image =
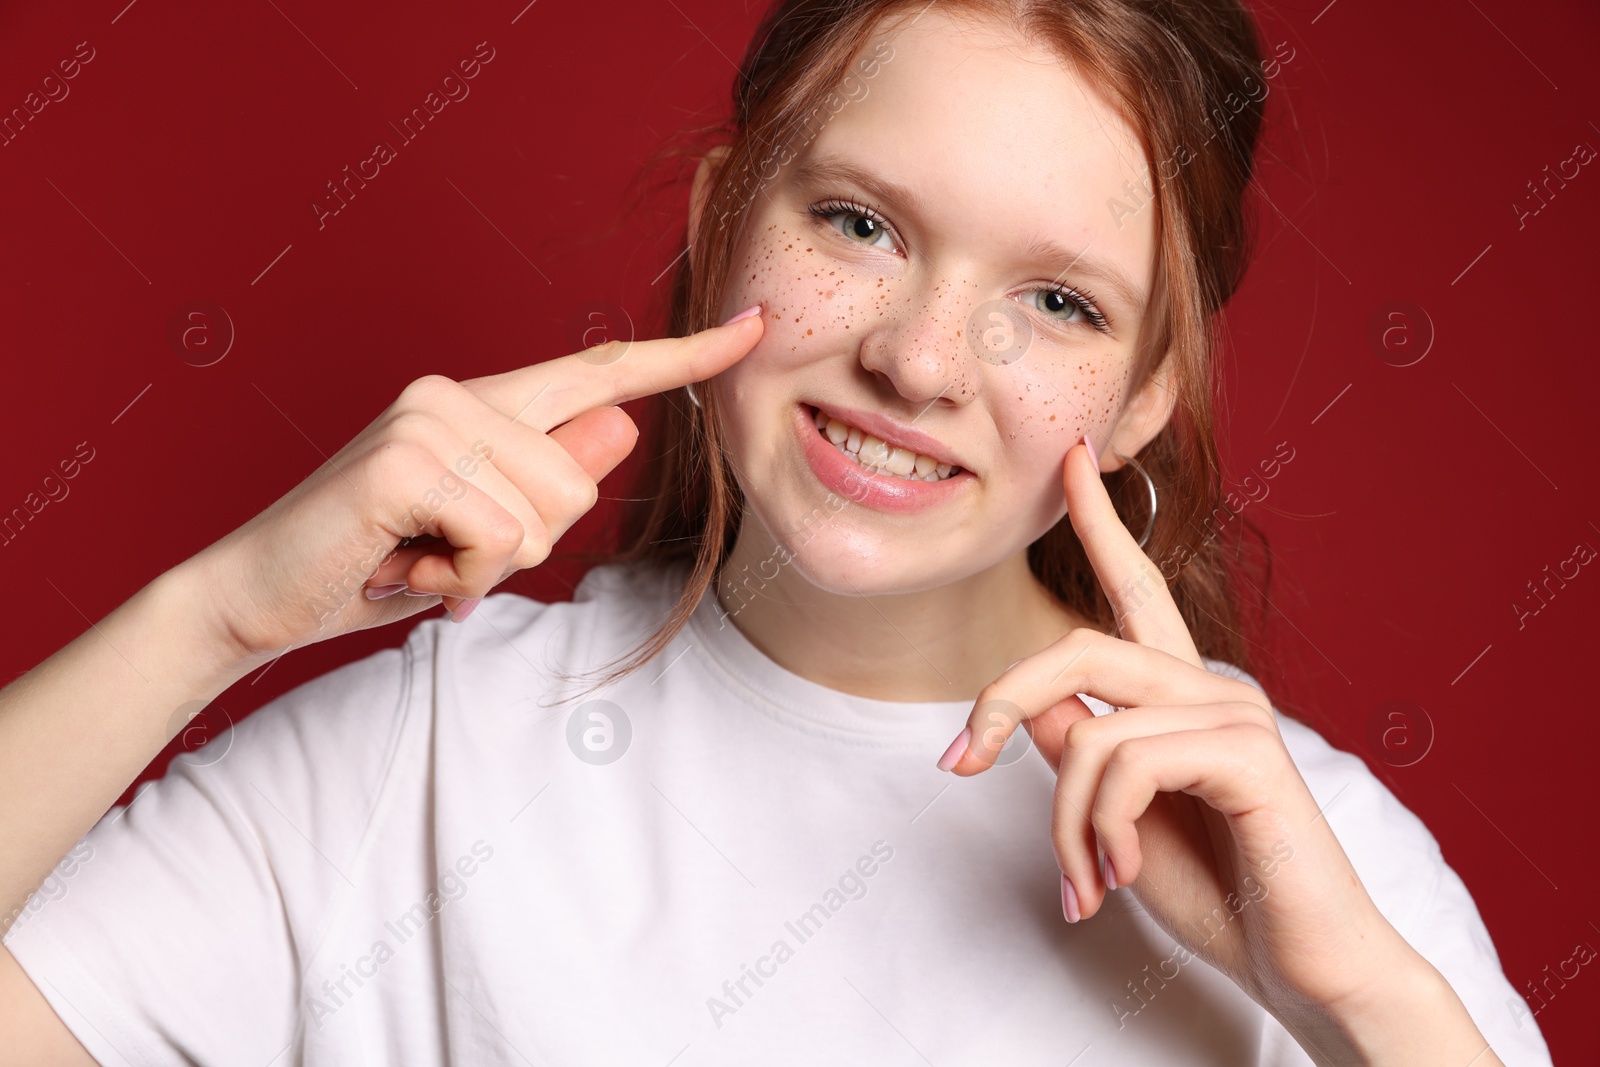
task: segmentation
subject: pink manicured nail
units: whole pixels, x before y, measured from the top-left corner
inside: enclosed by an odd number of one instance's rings
[[[1075,890],[1067,876],[1063,873],[1061,890],[1064,918],[1070,923],[1077,923],[1081,917],[1080,909]]]
[[[1106,886],[1108,891],[1118,889],[1113,866],[1110,856],[1103,856],[1102,869]]]
[[[384,598],[402,592],[406,587],[405,583],[383,585],[367,587],[365,592],[368,599],[375,600]]]
[[[457,623],[463,622],[477,607],[482,601],[482,596],[462,601],[454,612],[450,613],[451,619]]]
[[[1083,440],[1088,450],[1090,456],[1097,470],[1099,461],[1091,436],[1086,433]]]
[[[937,763],[937,768],[942,771],[950,771],[956,764],[966,749],[971,737],[971,726],[964,728],[952,743]]]
[[[757,304],[750,307],[734,315],[721,324],[723,326],[729,325],[760,313],[761,305]]]

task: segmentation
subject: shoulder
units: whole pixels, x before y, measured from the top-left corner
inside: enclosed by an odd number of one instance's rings
[[[260,770],[313,766],[320,760],[336,760],[344,771],[328,777],[369,793],[376,783],[345,772],[359,765],[380,776],[405,736],[427,731],[427,721],[441,707],[439,685],[447,674],[454,680],[475,679],[484,684],[525,686],[530,668],[550,675],[614,657],[649,635],[675,603],[685,574],[670,566],[605,564],[590,569],[576,587],[572,601],[544,602],[511,592],[490,594],[466,622],[458,625],[439,615],[415,623],[399,646],[380,650],[304,681],[216,737],[192,760],[174,762],[216,763],[224,754],[211,748],[226,744],[228,761],[255,765]]]
[[[669,618],[687,579],[689,569],[683,564],[615,563],[593,566],[576,586],[571,601],[544,602],[510,592],[489,595],[465,623],[458,626],[441,617],[420,625],[431,632],[413,636],[421,645],[432,647],[438,670],[451,672],[457,681],[480,687],[507,683],[525,689],[530,671],[552,690],[562,688],[562,679],[613,661],[644,642]]]

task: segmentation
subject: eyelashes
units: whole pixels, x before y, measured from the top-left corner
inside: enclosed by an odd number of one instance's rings
[[[847,241],[868,248],[877,247],[876,238],[887,235],[898,244],[902,242],[880,208],[870,204],[834,198],[824,200],[806,207],[808,215],[827,225]],[[1056,297],[1066,301],[1068,306],[1081,312],[1086,322],[1080,323],[1109,336],[1112,332],[1109,320],[1099,309],[1093,294],[1057,282],[1029,291],[1045,298]],[[874,233],[856,233],[861,238],[873,238],[872,242],[858,240],[847,232],[851,227],[847,225],[843,228],[833,224],[833,220],[852,215],[858,222],[867,221],[878,228]],[[1061,319],[1056,313],[1064,308],[1047,309],[1036,300],[1034,305],[1046,318]]]
[[[807,208],[809,214],[827,223],[839,216],[852,215],[860,219],[869,220],[892,236],[894,231],[881,211],[874,206],[857,204],[849,201],[835,200],[826,200]],[[849,240],[849,235],[839,231]]]
[[[1095,329],[1107,334],[1111,333],[1109,321],[1098,309],[1093,295],[1086,290],[1078,290],[1058,283],[1035,291],[1043,294],[1060,296],[1076,306],[1084,315]]]

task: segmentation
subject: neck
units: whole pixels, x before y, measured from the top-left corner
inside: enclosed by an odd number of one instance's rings
[[[1033,577],[1023,552],[947,586],[905,593],[838,594],[821,589],[800,573],[759,522],[746,518],[715,586],[716,596],[730,623],[766,655],[791,672],[833,689],[874,699],[908,703],[971,700],[1015,661],[1038,651],[1087,620],[1066,608]]]

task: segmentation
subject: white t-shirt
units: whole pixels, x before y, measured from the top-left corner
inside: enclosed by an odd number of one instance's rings
[[[972,702],[896,703],[840,693],[788,672],[753,646],[709,594],[667,651],[624,681],[574,704],[553,705],[578,690],[552,673],[594,667],[632,649],[673,601],[687,571],[602,565],[589,571],[569,604],[496,593],[462,626],[434,618],[415,625],[405,642],[302,684],[169,768],[167,776],[97,823],[7,935],[8,948],[79,1039],[104,1064],[388,1064],[649,1065],[870,1063],[876,1065],[1311,1065],[1284,1028],[1221,974],[1183,955],[1124,888],[1092,919],[1065,923],[1049,829],[1053,775],[1035,753],[965,780],[934,768]],[[1427,830],[1358,760],[1286,716],[1280,724],[1290,751],[1380,910],[1448,978],[1507,1067],[1551,1063],[1534,1019],[1504,974],[1474,902]]]

